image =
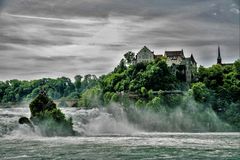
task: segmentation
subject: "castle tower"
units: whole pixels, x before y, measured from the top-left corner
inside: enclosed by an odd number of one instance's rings
[[[222,64],[221,52],[220,51],[220,46],[218,46],[218,53],[217,64]]]

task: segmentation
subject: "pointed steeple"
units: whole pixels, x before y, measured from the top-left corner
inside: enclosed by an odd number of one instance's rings
[[[217,64],[222,64],[221,52],[220,51],[220,46],[218,46],[218,53]]]

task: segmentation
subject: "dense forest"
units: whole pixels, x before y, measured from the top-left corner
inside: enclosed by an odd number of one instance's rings
[[[45,78],[38,80],[27,81],[11,80],[4,82],[0,82],[0,99],[1,103],[28,101],[37,96],[40,90],[45,90],[52,99],[78,99],[77,107],[90,108],[106,106],[112,103],[122,104],[129,115],[134,107],[142,110],[150,110],[159,113],[164,113],[168,114],[180,107],[191,118],[197,118],[207,122],[206,124],[213,120],[211,115],[216,114],[222,120],[232,126],[236,129],[240,130],[240,60],[238,60],[232,65],[214,65],[208,68],[200,66],[195,76],[194,80],[190,85],[182,80],[181,75],[174,75],[170,67],[167,66],[166,61],[164,57],[148,63],[131,64],[131,59],[125,55],[125,58],[121,60],[118,66],[111,73],[98,77],[91,75],[87,75],[83,77],[79,75],[75,76],[74,82],[65,77],[55,79]],[[129,116],[132,121],[139,121],[139,117],[141,113],[139,115]],[[180,91],[175,94],[168,93],[165,91]],[[193,105],[197,107],[194,109],[190,107]],[[204,114],[195,114],[196,112]]]
[[[16,79],[3,82],[0,82],[0,102],[2,103],[6,103],[10,102],[12,103],[16,102],[29,101],[36,97],[41,90],[45,90],[47,92],[48,96],[55,100],[63,98],[67,100],[68,99],[75,99],[79,98],[80,93],[84,92],[85,90],[97,85],[97,77],[94,75],[86,75],[83,77],[80,75],[76,75],[74,78],[75,81],[73,83],[70,78],[64,77],[63,77],[55,79],[49,78],[45,78],[37,80],[25,81],[26,80],[22,81]]]
[[[99,84],[92,88],[87,90],[80,95],[79,106],[90,107],[105,106],[112,102],[116,102],[126,107],[133,106],[137,108],[151,110],[158,113],[164,112],[168,113],[172,113],[175,109],[179,107],[185,111],[185,115],[191,115],[190,119],[196,116],[200,116],[196,119],[203,121],[214,121],[212,116],[210,116],[212,111],[218,115],[218,117],[239,129],[240,125],[240,60],[238,60],[232,65],[213,65],[212,67],[206,68],[202,66],[199,67],[194,79],[196,80],[190,84],[184,82],[171,72],[171,67],[168,67],[164,58],[163,58],[147,63],[139,63],[135,65],[128,65],[127,60],[126,59],[122,59],[117,67],[110,73],[99,78]],[[170,91],[180,90],[183,94],[165,94],[165,90]],[[191,105],[197,106],[196,107],[194,112],[204,113],[198,115],[194,113],[192,115],[189,113],[191,109]],[[140,119],[134,119],[137,121]]]

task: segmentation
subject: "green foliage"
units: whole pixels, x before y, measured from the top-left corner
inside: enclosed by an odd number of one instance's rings
[[[134,53],[130,51],[128,52],[125,54],[124,53],[124,57],[127,63],[131,65],[131,63],[132,65],[135,60],[135,53]]]
[[[80,91],[82,82],[81,82],[83,77],[81,75],[77,75],[73,78],[75,79],[74,86],[75,84],[75,89],[78,91]]]
[[[118,102],[119,100],[119,96],[115,93],[114,93],[111,98],[111,101],[114,102]]]
[[[67,136],[74,135],[74,132],[72,126],[72,119],[66,119],[64,114],[58,109],[57,108],[55,103],[49,98],[48,98],[46,94],[42,93],[41,93],[31,102],[29,106],[31,113],[31,118],[30,118],[34,124],[38,126],[42,134],[46,136]]]
[[[75,82],[71,82],[70,78],[63,77],[55,79],[47,78],[45,78],[37,80],[28,81],[12,80],[4,82],[0,82],[0,103],[16,102],[20,102],[24,100],[28,101],[36,97],[41,89],[44,89],[47,93],[49,97],[55,100],[55,99],[59,99],[64,97],[68,97],[70,99],[78,99],[80,94],[86,90],[95,86],[98,84],[98,80],[96,76],[92,75],[85,75],[83,79],[81,75],[77,75],[76,77],[75,75]]]
[[[137,93],[140,95],[147,97],[147,92],[150,90],[154,91],[163,90],[170,90],[175,89],[176,85],[176,80],[174,75],[170,72],[170,68],[168,68],[166,63],[164,59],[159,59],[155,61],[150,63],[137,63],[136,65],[132,65],[127,68],[126,67],[126,66],[119,65],[115,70],[115,71],[109,74],[102,77],[101,76],[100,82],[104,93],[109,92],[129,92],[129,91]],[[143,88],[145,88],[144,93],[143,92]]]
[[[154,98],[150,101],[148,102],[146,106],[148,107],[146,108],[149,108],[157,112],[166,113],[166,110],[163,104],[163,100],[159,97],[156,97]]]
[[[239,76],[240,73],[240,59],[238,59],[234,64],[234,69]]]
[[[42,135],[47,136],[71,136],[75,134],[72,127],[73,123],[72,124],[72,118],[66,119],[64,114],[58,109],[54,109],[50,111],[46,111],[39,113],[37,117],[33,117],[32,120],[36,126],[37,125],[39,127],[42,134]]]
[[[240,76],[239,72],[240,64],[240,60],[238,60],[232,65],[223,66],[219,65],[214,65],[211,67],[207,68],[201,67],[199,68],[198,77],[200,82],[204,83],[207,88],[213,91],[216,99],[220,99],[223,101],[227,101],[228,103],[233,102],[235,102],[239,100],[240,90]]]
[[[140,92],[142,97],[147,97],[148,93],[146,88],[145,87],[141,87],[141,88]]]
[[[119,64],[114,70],[114,72],[119,73],[123,72],[124,71],[127,69],[125,62],[124,58],[123,60],[122,58]]]
[[[74,77],[75,81],[71,82],[69,78],[63,77],[55,79],[45,78],[39,80],[27,81],[12,80],[4,82],[0,82],[0,102],[4,103],[11,102],[19,102],[23,100],[29,100],[37,97],[31,104],[39,107],[30,109],[33,115],[38,112],[42,113],[46,106],[49,110],[56,109],[53,102],[48,99],[44,100],[38,100],[42,98],[38,96],[39,91],[43,89],[46,91],[48,96],[53,99],[59,99],[63,98],[70,99],[79,99],[77,106],[89,108],[98,107],[102,105],[106,105],[112,102],[117,102],[126,107],[132,104],[139,108],[145,108],[153,110],[157,112],[164,112],[164,110],[172,109],[177,107],[180,105],[186,106],[184,96],[182,95],[163,94],[164,91],[179,90],[187,91],[191,85],[191,88],[188,92],[187,97],[192,97],[197,101],[197,105],[202,105],[209,109],[212,109],[226,121],[239,127],[239,105],[240,101],[239,97],[240,93],[240,60],[238,60],[232,65],[214,65],[211,67],[207,68],[200,66],[196,74],[195,81],[193,84],[184,83],[185,78],[182,74],[184,70],[184,66],[174,66],[178,68],[176,75],[172,73],[172,68],[167,66],[166,61],[164,57],[151,62],[134,64],[135,58],[135,54],[128,51],[113,72],[102,76],[99,79],[94,75],[89,74],[84,76],[78,75]],[[45,105],[45,101],[50,102]]]
[[[80,98],[78,103],[80,107],[87,108],[92,108],[101,106],[102,104],[101,100],[102,92],[99,86],[97,86],[87,90],[81,94]]]
[[[89,74],[85,75],[83,80],[81,84],[81,87],[80,92],[84,92],[86,90],[96,86],[98,83],[98,78],[94,75]]]
[[[194,89],[194,95],[196,99],[200,102],[205,102],[208,98],[208,105],[212,106],[215,112],[223,118],[226,121],[239,129],[240,127],[239,122],[240,124],[239,116],[240,112],[239,107],[240,101],[239,97],[240,93],[240,60],[238,60],[232,65],[214,65],[208,68],[200,67],[198,73],[198,78],[201,85],[195,86],[193,85],[192,89]]]
[[[136,107],[141,108],[145,108],[146,104],[146,102],[142,100],[139,99],[135,104]]]
[[[50,111],[56,109],[56,104],[44,94],[40,94],[30,103],[29,107],[31,112],[31,116],[34,117],[38,115],[40,113],[46,111]]]
[[[106,105],[110,103],[112,98],[114,94],[114,92],[106,92],[105,94],[104,92],[103,99],[105,105]]]
[[[153,90],[149,90],[147,94],[148,94],[148,98],[151,99],[155,98],[154,97]]]
[[[80,95],[79,96],[79,92],[71,92],[67,97],[67,99],[78,99]]]
[[[226,110],[225,114],[224,115],[224,119],[226,119],[226,121],[234,126],[239,130],[240,130],[240,103],[232,103]]]
[[[162,105],[166,105],[167,106],[170,108],[174,108],[180,105],[182,102],[183,95],[175,95],[167,94],[165,95],[161,95],[162,101]]]
[[[124,105],[123,100],[119,94],[119,93],[130,96],[124,99],[131,99],[137,108],[147,108],[156,112],[165,112],[169,109],[173,109],[182,106],[187,106],[185,96],[181,95],[163,94],[163,91],[175,90],[180,88],[184,90],[190,87],[186,84],[181,82],[181,78],[175,78],[178,76],[183,77],[178,73],[175,77],[171,72],[171,68],[167,67],[165,59],[158,59],[153,62],[147,63],[138,63],[135,65],[125,66],[125,62],[123,59],[115,70],[107,75],[102,76],[100,79],[100,87],[102,90],[102,96],[103,104],[108,104],[111,102],[118,102]],[[229,110],[228,106],[233,102],[239,104],[240,87],[239,60],[232,65],[225,66],[219,65],[213,65],[212,67],[206,68],[200,66],[198,72],[196,75],[196,83],[193,83],[188,93],[188,97],[192,97],[199,103],[193,104],[203,108],[213,108],[215,112],[226,120],[225,114],[228,115],[233,114]],[[206,116],[197,118],[202,120],[207,117],[207,114],[213,115],[212,111],[208,113],[206,110]],[[228,120],[228,122],[236,124],[236,122],[232,120]],[[239,112],[234,105],[232,110]],[[206,120],[206,125],[211,122]],[[203,113],[198,115],[204,115]],[[126,104],[131,104],[131,102]]]
[[[223,71],[223,66],[219,65],[213,65],[212,67],[208,68],[200,67],[199,70],[198,74],[200,82],[201,82],[205,83],[207,87],[211,89],[216,90],[219,85],[223,85],[223,80],[224,76]]]
[[[210,91],[208,89],[205,85],[204,83],[200,82],[193,84],[192,87],[194,99],[199,102],[207,102],[210,95]]]

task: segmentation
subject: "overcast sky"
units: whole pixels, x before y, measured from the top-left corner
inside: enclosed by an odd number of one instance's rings
[[[223,62],[232,62],[239,58],[239,15],[240,17],[239,4],[240,0],[0,0],[0,80],[15,79],[33,79],[45,77],[59,77],[64,76],[73,77],[77,74],[83,75],[88,73],[99,75],[108,73],[118,64],[124,53],[130,50],[136,53],[145,45],[147,46],[157,54],[163,54],[165,50],[184,50],[186,56],[193,54],[199,65],[209,66],[216,63],[217,49],[218,43],[221,47]]]

